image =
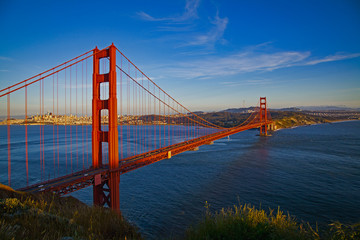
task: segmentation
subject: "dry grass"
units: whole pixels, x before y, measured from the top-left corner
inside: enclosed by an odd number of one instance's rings
[[[120,216],[108,209],[97,207],[90,207],[72,197],[59,198],[51,194],[42,194],[34,195],[16,191],[4,185],[0,185],[0,239],[8,240],[19,239],[23,240],[30,239],[60,239],[64,240],[77,239],[142,239],[137,229]],[[360,223],[352,225],[345,225],[338,222],[332,223],[327,230],[320,233],[317,229],[313,229],[308,223],[302,224],[298,223],[294,217],[283,213],[280,209],[267,211],[248,205],[236,205],[232,208],[213,213],[209,210],[209,204],[205,203],[206,213],[203,220],[196,226],[189,229],[186,233],[185,239],[218,239],[275,240],[279,239],[286,240],[306,240],[311,239],[318,240],[322,239],[329,240],[360,240]]]
[[[0,239],[76,239],[142,239],[136,228],[130,224],[122,217],[108,209],[97,207],[90,207],[72,197],[62,198],[57,197],[51,194],[42,194],[34,195],[25,193],[17,192],[11,189],[0,186],[0,220]]]
[[[210,213],[209,206],[206,202],[206,213],[203,220],[196,226],[189,229],[186,233],[186,239],[192,240],[197,239],[214,239],[265,240],[305,240],[312,239],[316,240],[320,239],[333,240],[356,240],[360,239],[360,224],[357,224],[349,226],[338,223],[333,223],[329,229],[320,234],[317,229],[314,230],[308,223],[302,224],[298,223],[294,217],[283,213],[278,207],[277,211],[272,210],[266,211],[261,209],[259,210],[250,205],[243,205],[235,206],[227,210],[223,209],[220,212]]]

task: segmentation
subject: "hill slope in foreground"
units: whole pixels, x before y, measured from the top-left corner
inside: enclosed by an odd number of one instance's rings
[[[138,229],[130,224],[120,216],[108,209],[88,206],[73,197],[57,197],[52,194],[31,194],[15,191],[7,186],[0,184],[0,239],[60,239],[64,240],[77,239],[142,239]],[[209,205],[206,203],[206,213],[203,219],[198,225],[187,230],[183,238],[188,239],[245,239],[249,240],[268,239],[290,239],[312,239],[351,240],[360,239],[360,223],[349,226],[337,222],[330,225],[330,229],[321,233],[316,229],[311,228],[309,224],[298,224],[293,216],[283,214],[278,208],[277,212],[260,210],[248,205],[236,206],[230,209],[214,213],[209,212]]]
[[[122,217],[108,209],[97,207],[91,207],[72,197],[57,197],[51,193],[45,194],[32,194],[15,191],[9,187],[0,183],[0,239],[52,239],[141,239],[141,236],[137,228],[130,224]]]

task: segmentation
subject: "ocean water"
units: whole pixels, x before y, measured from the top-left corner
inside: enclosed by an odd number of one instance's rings
[[[279,207],[294,216],[300,221],[305,221],[322,226],[337,220],[344,223],[352,223],[360,221],[360,121],[352,121],[285,129],[274,132],[271,137],[259,137],[257,130],[248,130],[217,141],[212,145],[201,146],[199,151],[187,152],[122,175],[120,181],[120,200],[122,214],[131,222],[137,225],[146,238],[154,239],[172,236],[181,236],[188,227],[197,223],[203,217],[205,201],[209,203],[212,210],[230,207],[239,203],[248,203],[264,209]],[[7,183],[6,155],[6,134],[2,134],[0,148],[0,181]],[[92,204],[92,188],[87,188],[71,194],[88,204]],[[19,173],[14,184],[18,184],[20,178],[25,176]],[[15,162],[11,164],[14,170],[19,163]]]

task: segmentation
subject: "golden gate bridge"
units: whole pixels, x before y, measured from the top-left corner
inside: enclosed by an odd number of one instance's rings
[[[242,124],[235,127],[225,128],[212,123],[192,112],[173,98],[146,75],[117,48],[113,44],[101,50],[96,48],[39,74],[0,90],[0,100],[1,112],[6,112],[6,118],[0,127],[2,133],[1,154],[0,158],[3,166],[7,165],[7,174],[0,174],[2,182],[6,181],[3,176],[7,176],[8,185],[13,182],[12,171],[22,178],[16,177],[18,189],[29,192],[52,192],[61,196],[92,185],[94,205],[107,206],[116,211],[120,211],[119,189],[120,175],[178,154],[186,151],[195,150],[201,146],[239,132],[259,127],[261,136],[266,136],[273,123],[267,107],[266,98],[261,96],[259,105]],[[16,169],[12,169],[12,164],[16,160]],[[20,125],[15,130],[15,125]]]

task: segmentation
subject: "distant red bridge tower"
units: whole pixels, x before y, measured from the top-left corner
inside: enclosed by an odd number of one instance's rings
[[[260,97],[260,113],[259,111],[260,118],[260,122],[264,122],[264,124],[260,126],[260,135],[263,136],[267,136],[268,123],[267,122],[267,108],[266,97]]]

